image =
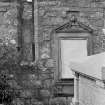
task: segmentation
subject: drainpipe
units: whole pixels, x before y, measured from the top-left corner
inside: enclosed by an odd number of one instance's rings
[[[37,61],[39,58],[39,50],[38,39],[39,41],[38,36],[38,0],[34,0],[33,4],[34,2],[34,35],[35,49],[35,60]]]
[[[32,49],[33,61],[35,61],[35,43],[34,40],[35,42],[34,36],[34,32],[35,34],[34,29],[34,23],[35,25],[34,20],[34,0],[32,0],[32,20],[33,28],[32,31],[33,31],[32,35],[33,33],[32,38]]]
[[[79,74],[77,73],[75,73],[74,82],[74,101],[75,105],[79,105]]]

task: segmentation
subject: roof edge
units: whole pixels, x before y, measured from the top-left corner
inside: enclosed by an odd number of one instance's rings
[[[88,78],[94,80],[98,80],[103,81],[103,80],[96,77],[91,76],[81,72],[77,71],[73,69],[71,69],[73,72],[78,73],[78,74]]]

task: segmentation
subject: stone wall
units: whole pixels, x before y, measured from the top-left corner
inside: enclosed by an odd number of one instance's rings
[[[79,20],[84,23],[88,25],[97,31],[97,36],[94,36],[94,40],[93,38],[94,44],[94,52],[97,53],[101,52],[105,50],[105,36],[102,31],[102,30],[104,27],[104,16],[105,18],[104,2],[103,0],[99,1],[91,0],[38,0],[38,41],[40,52],[39,50],[40,56],[42,56],[46,53],[49,57],[51,53],[50,47],[51,37],[51,32],[54,28],[64,24],[65,23],[69,21],[69,19],[67,16],[66,11],[78,11],[76,15],[77,15]],[[0,27],[0,33],[1,39],[6,40],[8,40],[8,36],[16,39],[17,41],[17,23],[18,25],[17,16],[17,9],[16,5],[4,5],[6,6],[0,5]],[[23,18],[27,18],[24,22],[25,23],[27,23],[23,25],[26,26],[26,24],[28,24],[26,30],[29,29],[29,34],[32,34],[32,22],[29,18],[30,18],[30,12],[29,14],[30,8],[31,7],[27,8],[29,6],[25,6],[25,9],[28,10],[23,12],[25,13],[23,17]],[[30,55],[25,54],[27,55],[24,56],[29,56],[28,58],[30,61],[30,57],[32,59],[32,52],[31,49],[28,49],[28,53],[31,53]],[[29,43],[27,46],[28,48],[31,47],[31,42],[29,46]],[[72,14],[72,13],[73,12],[69,13]],[[27,37],[28,39],[28,36]]]
[[[19,2],[10,2],[12,3],[6,2],[0,2],[0,43],[5,43],[7,44],[12,43],[16,45],[15,47],[19,47],[22,55],[21,58],[22,56],[21,60],[32,61],[32,36],[33,32],[32,27],[32,8],[31,4],[25,3],[20,5]],[[24,6],[20,8],[24,8],[19,10],[20,6]],[[23,9],[23,13],[22,11]],[[21,14],[20,12],[21,10]]]
[[[85,24],[89,25],[91,27],[95,30],[96,30],[97,35],[96,36],[95,35],[93,40],[94,44],[94,52],[97,53],[101,52],[105,50],[105,44],[104,42],[105,38],[104,38],[105,36],[102,31],[102,30],[104,27],[104,12],[105,10],[103,9],[104,5],[104,1],[86,0],[38,0],[38,32],[39,42],[40,52],[40,56],[44,54],[42,53],[47,53],[49,56],[50,50],[50,38],[51,32],[54,28],[64,24],[65,23],[70,19],[68,17],[67,19],[66,11],[78,11],[76,15],[77,15],[79,20]],[[69,13],[72,14],[72,13],[73,12]]]
[[[80,104],[78,105],[104,105],[105,103],[105,92],[104,85],[103,87],[101,82],[103,81],[99,82],[101,81],[95,82],[95,81],[85,77],[81,76],[79,78],[79,102]]]
[[[104,0],[97,1],[93,0],[38,0],[38,41],[40,52],[39,50],[40,56],[42,56],[46,53],[49,57],[51,53],[50,47],[51,37],[51,32],[54,28],[64,24],[65,23],[69,21],[69,17],[68,19],[67,16],[66,11],[80,11],[75,15],[77,15],[79,20],[84,23],[88,25],[97,31],[97,36],[94,36],[94,40],[93,38],[94,44],[94,52],[97,53],[101,52],[105,50],[105,36],[102,31],[102,30],[104,27],[104,20],[105,15],[104,4]],[[12,37],[12,38],[17,40],[17,23],[18,25],[17,16],[17,9],[16,5],[12,4],[14,5],[4,5],[6,6],[0,5],[0,39],[6,40],[10,40],[8,38]],[[26,18],[24,24],[25,27],[27,23],[28,24],[26,30],[29,29],[29,34],[32,34],[32,28],[31,30],[32,25],[31,20],[27,18],[30,17],[30,12],[29,14],[30,8],[30,6],[28,9],[26,5],[25,8],[25,9],[29,11],[27,13],[25,10],[23,18]],[[31,58],[32,60],[32,55],[27,55],[26,53],[26,56],[29,56],[28,59]],[[32,51],[27,51],[30,53],[32,53]],[[31,43],[29,46],[26,47],[31,47]],[[32,50],[30,49],[29,49],[27,50]],[[71,12],[70,14],[72,14]]]
[[[16,5],[12,4],[13,5],[9,5],[8,3],[0,3],[3,5],[0,5],[0,43],[4,43],[3,42],[7,44],[12,42],[10,41],[13,40],[11,41],[15,40],[17,41],[17,23],[18,25],[17,17],[17,9]]]

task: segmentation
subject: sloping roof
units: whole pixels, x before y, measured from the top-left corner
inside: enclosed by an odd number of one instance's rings
[[[76,61],[72,61],[70,62],[70,66],[72,70],[79,73],[84,74],[91,77],[102,80],[102,67],[105,67],[105,52],[103,53],[93,55],[83,58],[80,59]]]

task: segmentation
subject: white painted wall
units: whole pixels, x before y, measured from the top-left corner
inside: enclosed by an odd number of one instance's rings
[[[79,79],[79,105],[105,105],[105,88],[102,87],[98,85],[97,84],[96,82],[91,80],[91,79],[86,78],[82,76],[80,76]]]

